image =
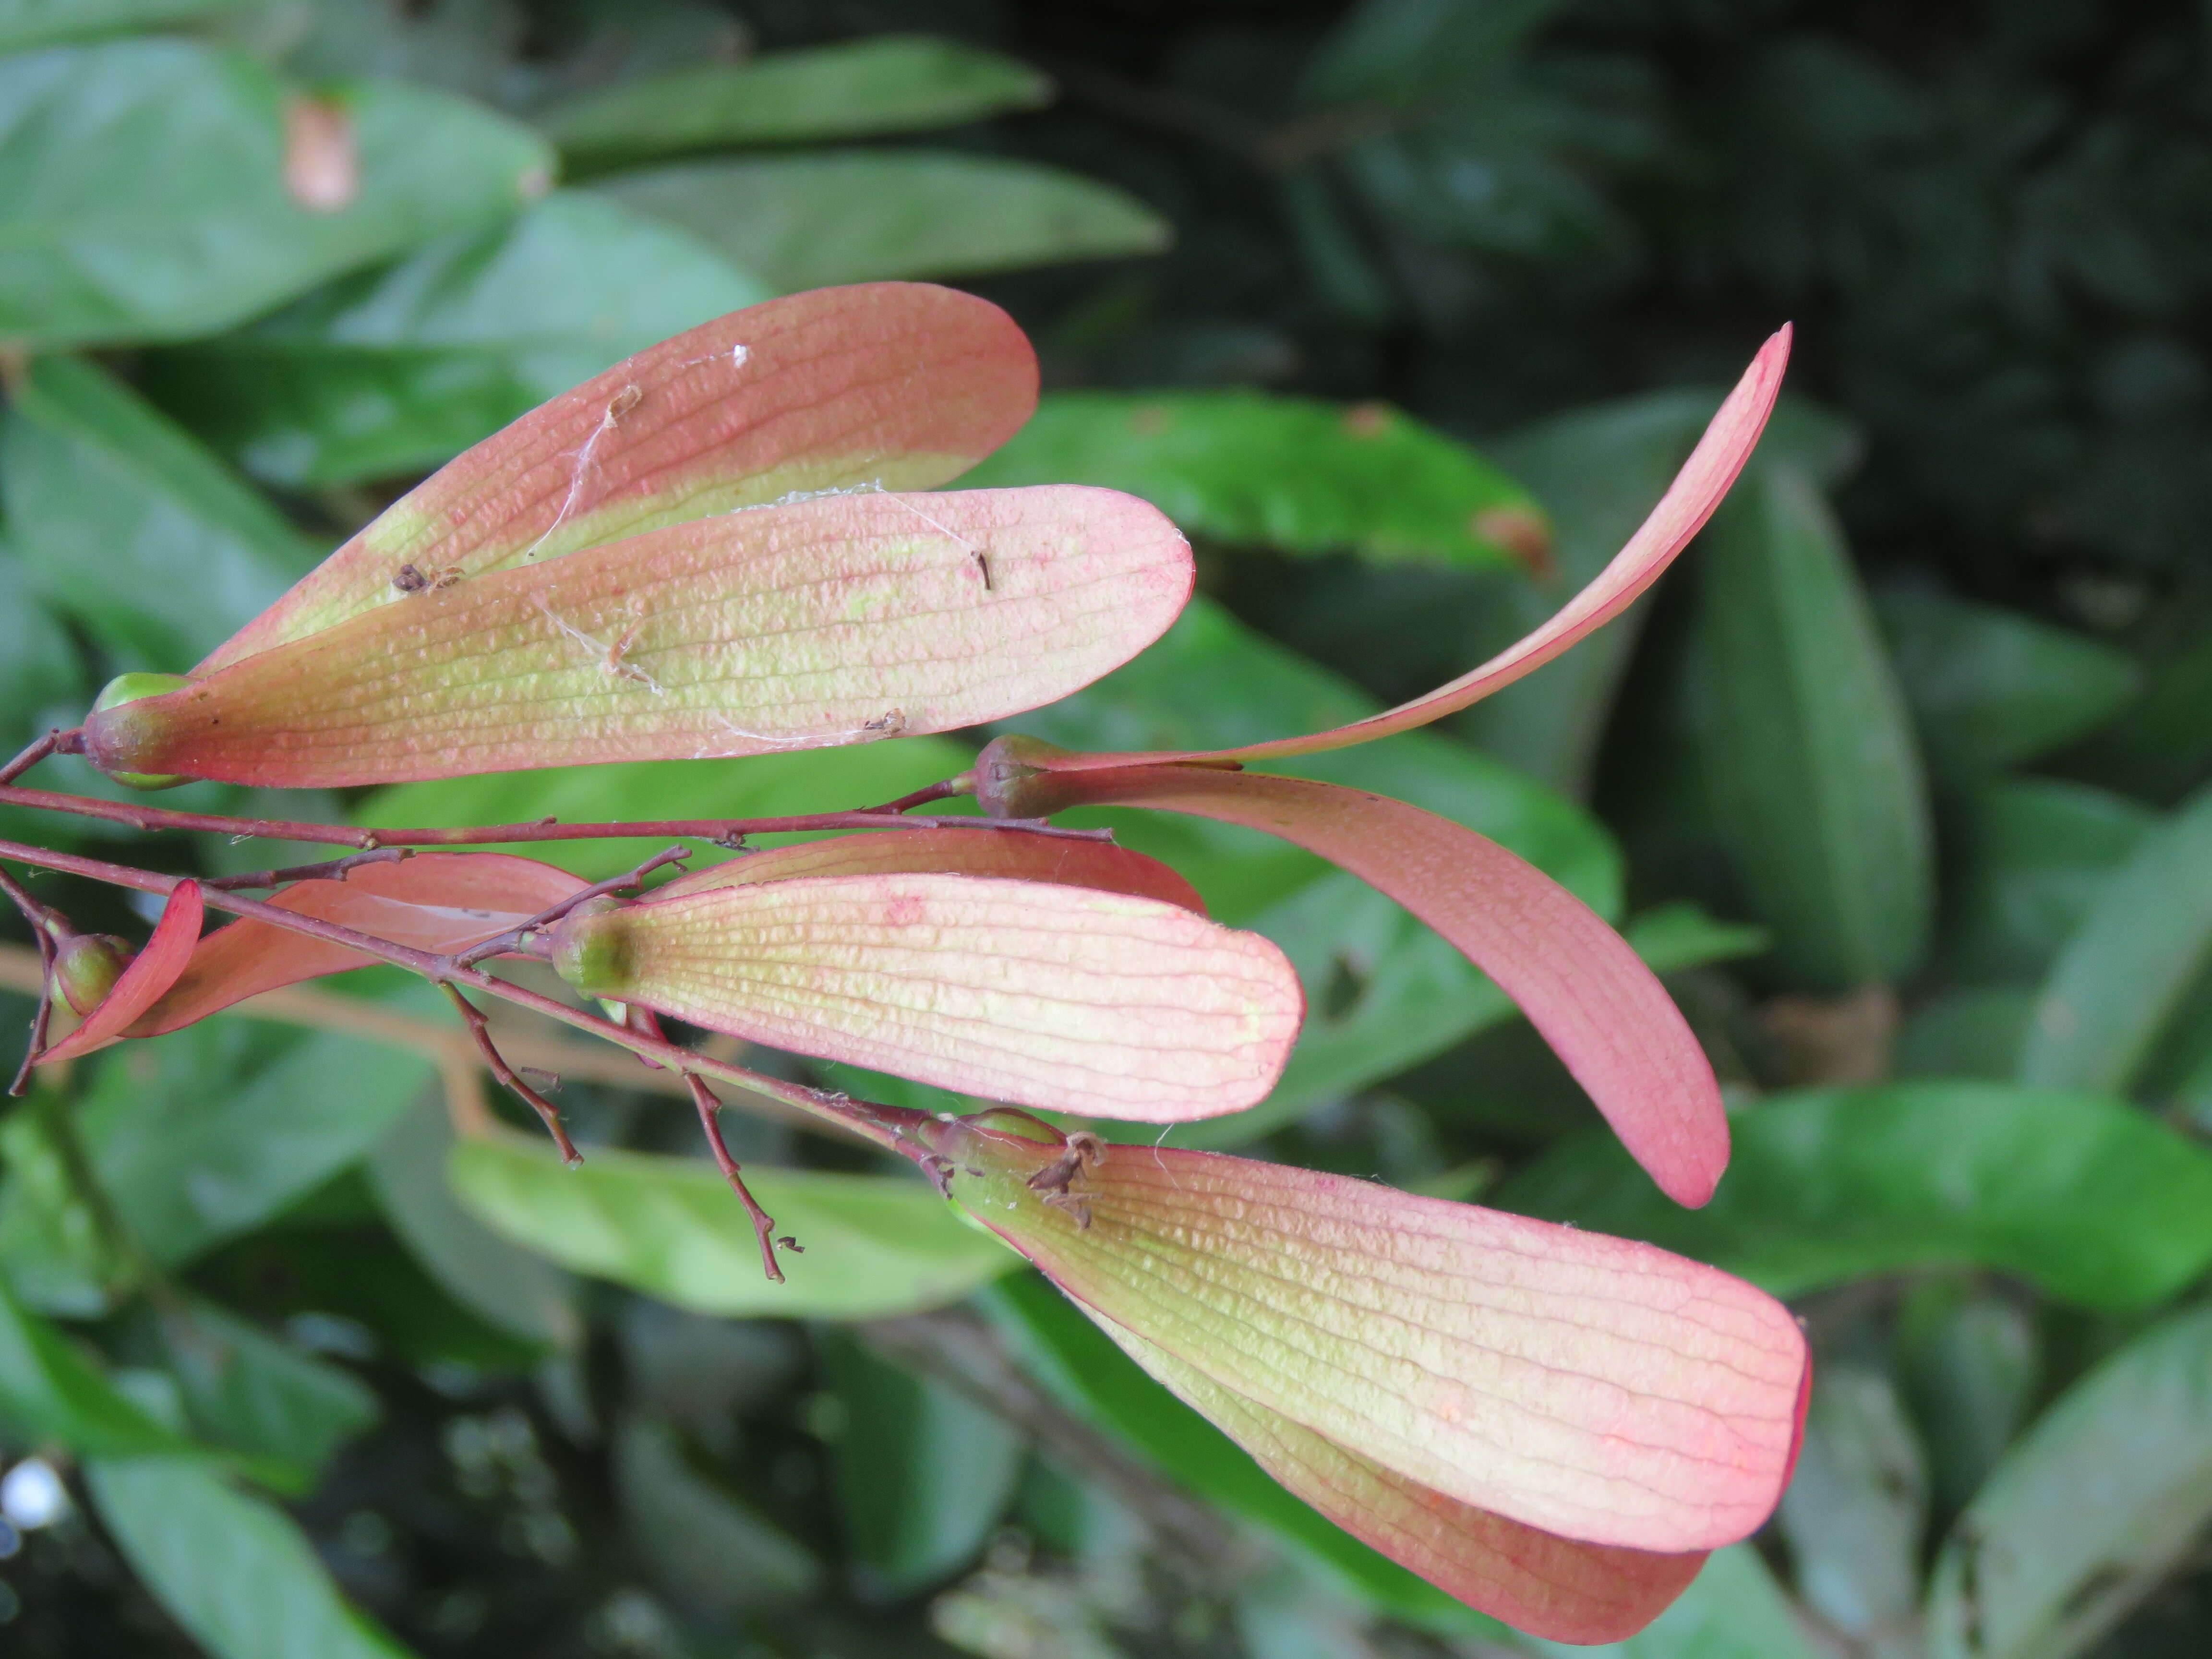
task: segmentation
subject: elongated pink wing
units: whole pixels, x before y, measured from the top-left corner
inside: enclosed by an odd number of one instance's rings
[[[198,667],[202,674],[391,602],[410,564],[422,580],[471,576],[806,491],[870,485],[892,490],[928,489],[951,480],[1001,445],[1033,412],[1036,387],[1035,356],[1021,331],[995,305],[933,284],[880,283],[803,293],[733,313],[642,352],[538,409],[466,452],[389,508]]]
[[[1766,342],[1711,422],[1698,444],[1650,514],[1606,568],[1548,622],[1475,669],[1421,698],[1328,732],[1222,750],[1121,755],[1060,754],[1039,763],[1054,770],[1079,770],[1150,763],[1279,758],[1350,746],[1420,726],[1469,706],[1553,659],[1624,611],[1656,580],[1717,508],[1754,448],[1780,389],[1792,331],[1787,325]]]
[[[1420,1487],[1565,1538],[1666,1553],[1708,1550],[1744,1537],[1767,1519],[1788,1478],[1797,1443],[1808,1362],[1804,1339],[1789,1310],[1743,1281],[1652,1247],[1302,1169],[1142,1144],[1060,1148],[963,1120],[924,1131],[949,1164],[952,1195],[1080,1302],[1225,1389]]]
[[[170,692],[95,713],[86,723],[87,753],[102,768],[295,787],[386,783],[504,769],[612,761],[739,756],[965,727],[1056,699],[1115,667],[1163,633],[1188,598],[1192,574],[1188,546],[1157,508],[1111,490],[1055,486],[927,495],[846,495],[724,515],[405,596],[301,640],[250,656]]]
[[[42,1065],[72,1059],[118,1041],[147,1008],[155,1003],[183,972],[193,951],[204,916],[204,904],[198,884],[185,879],[173,888],[146,945],[133,957],[105,997],[68,1037],[47,1048],[37,1061]]]
[[[1183,878],[1160,861],[1110,843],[1023,832],[956,828],[870,832],[761,851],[679,878],[655,890],[656,901],[713,888],[818,876],[934,872],[996,877],[1077,886],[1154,899],[1204,915],[1204,902]]]
[[[1467,828],[1390,798],[1317,781],[1187,764],[1036,776],[1024,785],[1042,812],[1079,803],[1138,805],[1246,825],[1304,847],[1364,879],[1433,927],[1491,977],[1520,1006],[1589,1094],[1629,1151],[1672,1198],[1693,1207],[1707,1201],[1727,1164],[1730,1139],[1711,1065],[1669,994],[1625,940],[1572,894],[1523,860]],[[1004,739],[994,750],[1031,760],[1033,748]],[[987,750],[979,775],[997,757]]]
[[[313,878],[295,883],[269,898],[276,908],[340,925],[399,945],[440,953],[455,951],[516,926],[584,888],[583,879],[544,863],[505,854],[428,853],[393,863],[357,866],[341,880]],[[124,1035],[138,1038],[173,1030],[268,989],[371,964],[376,959],[336,944],[296,933],[252,919],[242,918],[202,939],[173,986],[138,1017]]]
[[[1586,1644],[1617,1641],[1640,1630],[1675,1599],[1698,1573],[1708,1552],[1661,1553],[1565,1539],[1460,1502],[1361,1456],[1224,1387],[1156,1346],[1094,1314],[1103,1328],[1148,1372],[1227,1433],[1280,1484],[1346,1530],[1462,1601],[1540,1638]]]
[[[1296,974],[1273,944],[1159,901],[1059,884],[933,873],[809,878],[714,888],[565,920],[550,931],[556,967],[575,988],[776,1047],[882,1070],[987,1098],[1112,1117],[1167,1122],[1237,1111],[1263,1097],[1279,1074],[1304,1010]]]

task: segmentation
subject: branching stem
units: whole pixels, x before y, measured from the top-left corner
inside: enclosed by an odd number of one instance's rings
[[[766,1276],[772,1283],[783,1283],[785,1277],[776,1260],[773,1219],[760,1206],[742,1179],[741,1167],[729,1152],[721,1134],[717,1115],[722,1103],[698,1073],[687,1072],[684,1077],[697,1110],[711,1152],[720,1171],[743,1206],[755,1230]]]
[[[529,1104],[543,1121],[568,1167],[574,1168],[583,1161],[561,1120],[557,1108],[523,1079],[506,1061],[491,1037],[484,1015],[466,997],[458,986],[447,981],[440,986],[461,1016],[473,1042],[496,1080]]]
[[[340,945],[409,970],[440,985],[456,984],[513,1003],[658,1061],[675,1072],[696,1072],[793,1108],[878,1146],[914,1159],[925,1150],[915,1132],[930,1120],[925,1113],[867,1102],[766,1076],[626,1027],[472,968],[455,967],[449,959],[230,892],[205,891],[208,906]],[[185,878],[0,839],[0,857],[140,891],[167,895]]]
[[[564,917],[586,901],[605,895],[635,890],[653,871],[670,865],[679,865],[692,855],[689,848],[678,846],[667,848],[625,873],[592,884],[544,909],[513,928],[451,955],[447,959],[454,968],[469,968],[491,957],[523,949],[527,935]]]

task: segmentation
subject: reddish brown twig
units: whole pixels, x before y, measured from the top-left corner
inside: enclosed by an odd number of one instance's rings
[[[201,879],[202,888],[225,890],[269,889],[299,880],[319,879],[343,880],[353,869],[369,865],[402,861],[413,855],[413,848],[392,848],[369,850],[337,859],[222,878]]]
[[[441,987],[459,1012],[474,1042],[496,1080],[529,1104],[544,1122],[568,1165],[573,1168],[583,1161],[561,1121],[557,1108],[526,1083],[506,1061],[490,1036],[484,1015],[451,982]]]
[[[0,786],[0,804],[122,823],[141,831],[181,830],[354,848],[360,850],[529,843],[584,839],[690,838],[735,848],[749,836],[850,830],[961,829],[1110,842],[1110,830],[1063,829],[1038,819],[999,819],[968,814],[907,816],[884,808],[746,819],[690,819],[563,823],[553,818],[500,825],[378,829],[181,811],[55,792]]]
[[[915,1158],[924,1148],[918,1131],[931,1120],[926,1113],[853,1098],[757,1073],[629,1028],[471,968],[455,968],[444,957],[227,891],[205,892],[209,907],[329,942],[407,969],[436,983],[461,985],[530,1010],[653,1060],[678,1073],[695,1071],[795,1109],[878,1147]],[[142,891],[167,896],[183,878],[8,841],[0,841],[0,857]]]
[[[45,736],[33,742],[0,769],[0,787],[9,784],[47,757],[58,752],[76,752],[79,733],[76,731],[65,732],[50,730]]]
[[[786,1279],[775,1259],[775,1222],[759,1205],[742,1179],[741,1167],[728,1152],[720,1132],[717,1115],[722,1103],[698,1074],[687,1072],[684,1079],[696,1108],[708,1143],[719,1169],[743,1206],[755,1230],[766,1276],[771,1282],[781,1284]]]
[[[56,913],[33,898],[4,872],[0,872],[0,888],[16,906],[30,926],[40,953],[41,982],[25,1053],[7,1091],[9,1097],[20,1097],[27,1092],[31,1072],[46,1046],[52,1013],[55,947],[47,923]]]
[[[544,909],[509,930],[452,954],[447,959],[456,968],[468,968],[492,956],[521,950],[529,934],[562,918],[581,904],[594,897],[637,890],[650,873],[665,866],[682,863],[691,856],[690,849],[678,846],[665,849],[623,874],[594,884]]]

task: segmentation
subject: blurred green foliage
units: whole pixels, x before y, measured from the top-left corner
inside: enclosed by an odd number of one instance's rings
[[[20,743],[119,669],[182,670],[424,471],[639,346],[777,291],[891,276],[961,279],[1012,309],[1046,360],[1044,411],[976,482],[1097,481],[1159,501],[1200,544],[1202,596],[1146,658],[1015,728],[1090,747],[1212,747],[1332,725],[1451,678],[1557,609],[1632,529],[1760,337],[1795,319],[1790,392],[1739,494],[1657,594],[1571,655],[1439,728],[1297,769],[1415,801],[1502,840],[1617,921],[1678,994],[1738,1105],[1733,1170],[1703,1212],[1660,1200],[1496,988],[1391,903],[1293,848],[1208,823],[1096,814],[1292,956],[1312,1016],[1284,1086],[1256,1111],[1175,1132],[1176,1144],[1230,1146],[1662,1242],[1791,1297],[1820,1351],[1805,1456],[1777,1525],[1716,1559],[1632,1659],[2179,1659],[2212,1644],[2212,1386],[2203,1280],[2212,1259],[2212,22],[2181,0],[0,0],[0,740]],[[779,1121],[729,1111],[724,1133],[807,1252],[773,1288],[678,1102],[595,1073],[560,1096],[591,1156],[580,1175],[506,1134],[456,1146],[440,1088],[441,1008],[370,971],[317,1030],[233,1017],[96,1058],[0,1118],[0,1646],[32,1656],[1170,1656],[1251,1659],[1562,1652],[1475,1616],[1320,1520],[910,1178]],[[653,763],[285,798],[197,785],[164,804],[379,824],[801,812],[890,798],[961,769],[972,743],[939,737],[734,763]],[[7,811],[0,834],[88,838],[161,868],[246,869],[269,852]],[[115,895],[44,878],[85,927],[143,927]],[[955,1099],[836,1067],[817,1080],[937,1108]],[[619,844],[567,843],[555,856],[597,878],[630,861]]]

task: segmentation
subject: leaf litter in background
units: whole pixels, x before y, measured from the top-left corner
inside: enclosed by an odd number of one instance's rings
[[[614,176],[590,188],[623,207],[693,234],[739,267],[782,292],[878,279],[967,276],[1064,261],[1129,257],[1162,251],[1172,234],[1167,222],[1124,191],[1079,175],[1020,161],[902,149],[676,164]]]
[[[1054,91],[1048,77],[1009,58],[951,41],[921,36],[884,35],[812,49],[767,54],[743,64],[689,70],[635,79],[562,100],[538,114],[538,124],[572,165],[597,167],[702,149],[823,140],[952,126],[1048,103]]]
[[[2008,1451],[1953,1530],[1936,1562],[1927,1607],[1931,1659],[2066,1659],[2087,1650],[2190,1553],[2212,1515],[2212,1308],[2197,1306],[2175,1315],[2138,1336],[2060,1397]]]
[[[992,488],[1042,483],[1087,483],[1141,495],[1165,512],[1188,534],[1300,555],[1349,550],[1374,562],[1431,562],[1467,568],[1542,568],[1549,558],[1550,528],[1531,495],[1481,456],[1386,404],[1338,405],[1307,398],[1227,390],[1137,393],[1078,392],[1048,394],[1027,427],[963,479],[963,487]]]
[[[1013,1497],[1026,1449],[1023,1438],[993,1413],[933,1378],[913,1375],[873,1354],[860,1339],[834,1328],[816,1333],[816,1346],[829,1389],[841,1407],[830,1456],[841,1526],[854,1565],[854,1589],[865,1601],[890,1601],[934,1587],[966,1565],[980,1551]]]
[[[1691,732],[1715,820],[1758,921],[1772,931],[1774,966],[1793,987],[1838,993],[1904,976],[1919,960],[1932,921],[1934,870],[1928,799],[1904,703],[1838,528],[1811,479],[1784,465],[1765,463],[1746,474],[1705,538],[1690,679]]]
[[[277,512],[183,431],[100,368],[76,358],[40,357],[12,395],[0,435],[0,480],[9,510],[11,542],[35,592],[83,625],[121,666],[175,672],[194,662],[283,592],[315,560],[318,552]]]
[[[463,1203],[497,1232],[575,1272],[612,1280],[696,1311],[738,1316],[867,1318],[945,1305],[1018,1265],[1017,1259],[990,1237],[966,1225],[919,1179],[747,1166],[744,1179],[781,1234],[795,1237],[805,1253],[779,1256],[787,1282],[772,1285],[763,1274],[756,1237],[720,1173],[707,1160],[586,1147],[584,1164],[569,1170],[551,1146],[505,1133],[458,1146],[450,1161],[451,1179]]]
[[[396,264],[334,283],[233,334],[149,354],[140,377],[148,395],[260,480],[290,489],[344,483],[431,470],[542,403],[638,351],[706,321],[770,297],[769,289],[680,230],[646,222],[595,196],[556,191],[503,226],[458,232],[422,244]]]
[[[2021,1080],[2034,1085],[2125,1093],[2137,1080],[2171,1018],[2212,957],[2212,789],[2199,793],[2143,835],[2127,860],[2112,871],[2045,979],[2019,1068]]]
[[[216,1659],[408,1659],[401,1647],[343,1600],[301,1529],[278,1508],[241,1491],[204,1460],[173,1456],[99,1458],[88,1465],[87,1480],[102,1519],[131,1566],[172,1615]]]
[[[345,112],[361,161],[362,190],[342,210],[311,212],[287,196],[283,178],[283,84],[252,57],[175,40],[140,40],[0,57],[0,335],[39,346],[173,339],[230,325],[347,269],[391,256],[428,236],[501,218],[545,186],[552,158],[535,135],[491,112],[427,88],[375,81],[325,89]]]
[[[2212,1154],[2127,1104],[2090,1095],[1957,1081],[1817,1091],[1775,1097],[1732,1118],[1733,1159],[1710,1206],[1688,1212],[1666,1200],[1608,1137],[1567,1142],[1516,1174],[1492,1197],[1498,1206],[1652,1243],[1741,1275],[1778,1296],[1793,1296],[1873,1274],[1918,1267],[1974,1266],[2014,1273],[2061,1301],[2116,1311],[2148,1307],[2175,1293],[2212,1263]]]
[[[1922,750],[1932,775],[1946,784],[1966,783],[2039,758],[2105,722],[2136,693],[2142,678],[2130,657],[2110,645],[2024,615],[1933,592],[1893,586],[1879,592],[1873,601],[1900,686],[1914,716]]]

